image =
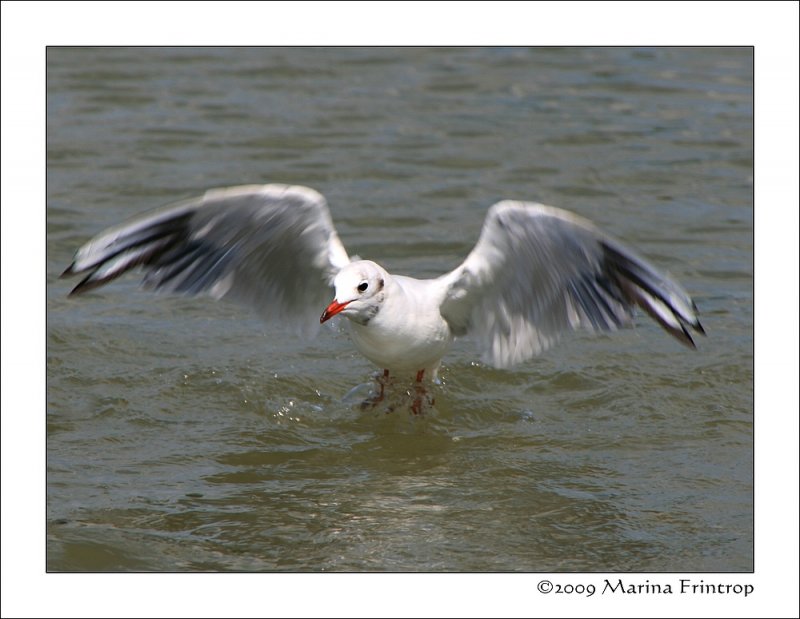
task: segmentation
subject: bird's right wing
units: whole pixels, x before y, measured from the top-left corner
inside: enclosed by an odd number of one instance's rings
[[[70,294],[78,294],[100,286],[138,266],[145,270],[144,285],[155,290],[230,299],[254,308],[262,317],[286,320],[309,334],[318,327],[319,311],[329,299],[334,276],[350,260],[334,228],[325,199],[315,191],[304,187],[273,184],[234,187],[209,191],[199,198],[185,201],[146,215],[101,233],[79,249],[64,275],[87,274]]]
[[[564,210],[533,203],[505,201],[495,204],[489,211],[478,243],[461,266],[443,277],[447,292],[439,310],[456,335],[470,332],[478,338],[486,360],[498,367],[505,367],[528,359],[554,344],[564,332],[581,328],[596,331],[614,330],[630,323],[634,306],[640,306],[667,331],[688,346],[695,347],[687,326],[703,334],[693,301],[680,285],[617,240],[601,231],[588,221]]]

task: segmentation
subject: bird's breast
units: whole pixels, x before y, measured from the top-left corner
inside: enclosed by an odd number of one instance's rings
[[[414,372],[424,369],[437,368],[453,339],[448,325],[438,313],[424,316],[408,314],[396,314],[389,320],[383,319],[386,312],[381,311],[366,325],[350,322],[351,336],[355,345],[361,353],[371,361],[382,368],[397,372]]]

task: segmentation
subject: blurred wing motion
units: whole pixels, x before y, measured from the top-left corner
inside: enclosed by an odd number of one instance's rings
[[[318,327],[318,309],[328,301],[334,276],[350,260],[334,229],[325,199],[318,193],[308,188],[273,184],[261,186],[242,186],[208,191],[203,197],[179,203],[103,232],[79,249],[63,276],[87,274],[70,294],[79,294],[100,286],[139,266],[145,270],[144,286],[157,290],[195,295],[205,294],[217,299],[225,298],[253,307],[261,316],[291,321],[303,331],[312,332]]]
[[[554,344],[562,333],[580,328],[596,331],[615,330],[630,323],[634,306],[641,307],[666,330],[684,344],[695,347],[687,326],[703,334],[692,299],[679,285],[619,242],[606,235],[589,222],[567,211],[532,203],[502,201],[490,208],[477,244],[462,265],[443,277],[448,287],[440,312],[456,335],[469,332],[477,336],[486,360],[497,367],[506,367],[532,357]]]

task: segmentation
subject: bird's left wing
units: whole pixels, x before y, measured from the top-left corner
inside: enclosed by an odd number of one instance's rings
[[[64,275],[87,274],[70,294],[78,294],[100,286],[138,266],[145,270],[144,285],[156,290],[194,295],[205,294],[217,299],[225,298],[253,307],[262,317],[286,320],[309,334],[317,328],[319,310],[328,299],[334,275],[350,260],[334,228],[325,199],[316,191],[303,187],[273,184],[234,187],[207,191],[204,196],[167,207],[101,233],[79,249]]]
[[[615,330],[631,322],[633,306],[640,306],[666,330],[683,343],[695,347],[687,326],[703,333],[693,301],[681,286],[616,240],[602,232],[590,222],[567,211],[534,203],[505,201],[495,204],[489,211],[478,243],[461,266],[443,277],[447,292],[439,310],[456,335],[470,332],[477,336],[485,359],[497,367],[506,367],[530,358],[554,344],[564,332],[583,328],[593,331]]]

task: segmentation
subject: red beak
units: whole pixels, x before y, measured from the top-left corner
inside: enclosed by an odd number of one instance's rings
[[[342,310],[346,308],[350,301],[344,303],[340,303],[334,299],[327,307],[322,314],[320,318],[320,323],[323,323],[342,311]]]

